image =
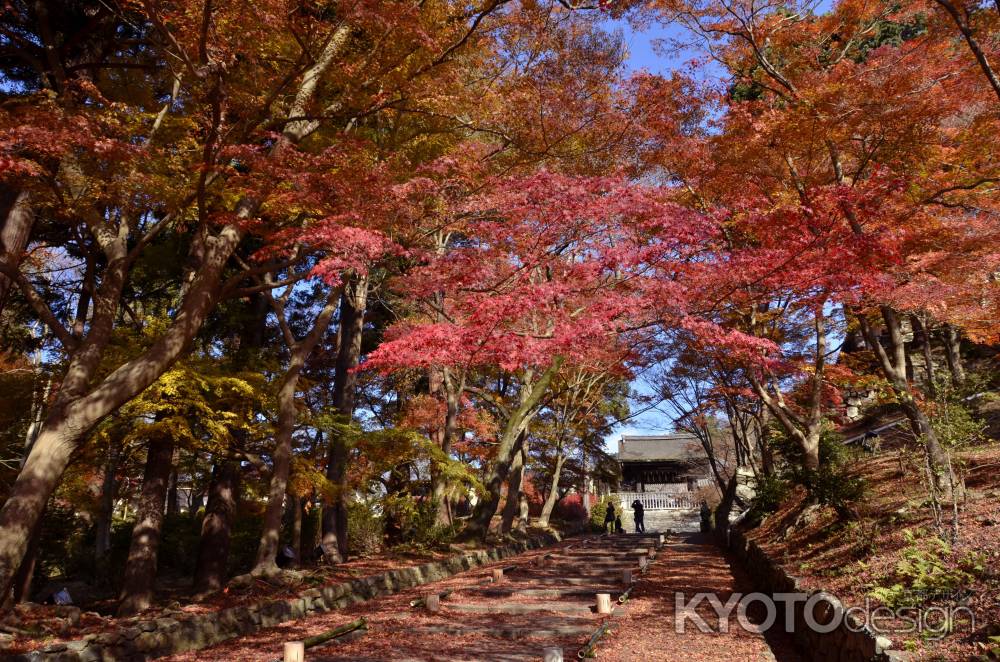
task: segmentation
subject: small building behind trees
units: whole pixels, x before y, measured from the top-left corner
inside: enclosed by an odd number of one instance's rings
[[[617,459],[621,468],[621,491],[626,492],[681,494],[694,491],[712,483],[708,460],[699,440],[692,434],[680,432],[665,435],[643,436],[623,435],[619,441]]]

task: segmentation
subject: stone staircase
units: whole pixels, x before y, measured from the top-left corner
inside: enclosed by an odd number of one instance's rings
[[[696,508],[681,508],[677,509],[646,510],[644,514],[644,523],[646,531],[650,533],[656,532],[661,533],[670,530],[676,532],[697,532],[700,528],[700,511]],[[621,518],[624,529],[630,533],[635,531],[633,515],[633,511],[626,506]]]
[[[372,617],[370,628],[383,635],[326,648],[313,659],[317,662],[375,661],[410,662],[466,662],[485,659],[509,662],[537,662],[547,647],[561,648],[565,660],[590,652],[583,650],[593,634],[610,626],[609,620],[622,616],[628,604],[619,604],[618,598],[632,587],[625,582],[624,569],[633,571],[632,582],[638,579],[642,562],[655,557],[661,536],[653,533],[646,535],[593,535],[527,558],[510,559],[516,563],[503,568],[498,576],[479,571],[438,585],[450,589],[434,602],[408,609],[405,602],[386,606],[377,617]],[[611,614],[599,614],[595,599],[600,592],[611,595]]]

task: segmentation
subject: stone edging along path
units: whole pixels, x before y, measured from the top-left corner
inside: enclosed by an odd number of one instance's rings
[[[458,555],[442,560],[390,571],[302,592],[295,598],[263,601],[252,605],[234,607],[183,618],[159,618],[137,622],[133,625],[67,642],[54,644],[9,659],[15,662],[107,662],[143,660],[200,649],[237,637],[316,613],[325,612],[443,579],[467,570],[561,541],[564,536],[554,533],[547,533],[523,541]]]
[[[793,634],[796,643],[801,650],[808,651],[811,659],[820,662],[903,662],[910,658],[906,652],[891,649],[892,642],[858,623],[851,614],[844,614],[845,606],[834,596],[824,592],[826,599],[818,604],[814,612],[818,621],[828,624],[836,611],[845,615],[838,628],[826,633],[819,633],[805,625],[803,602],[795,602],[795,630]],[[755,541],[748,540],[740,530],[732,529],[729,534],[728,546],[742,564],[752,579],[755,589],[767,594],[798,592],[812,594],[823,592],[804,588],[796,577],[789,575],[781,565],[773,560]],[[776,620],[779,626],[784,616],[780,609]],[[853,627],[847,627],[847,619],[851,619]]]

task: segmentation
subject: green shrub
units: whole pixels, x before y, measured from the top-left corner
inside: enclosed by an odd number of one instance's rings
[[[853,451],[844,445],[840,436],[830,426],[825,426],[821,434],[819,444],[819,455],[820,465],[818,469],[808,469],[804,467],[804,455],[798,443],[777,431],[773,435],[778,450],[787,461],[782,473],[782,478],[794,484],[804,486],[818,503],[831,506],[842,516],[850,514],[850,504],[861,499],[865,495],[866,485],[862,479],[851,472],[851,465],[855,458]]]
[[[604,526],[604,520],[609,504],[613,504],[617,515],[620,516],[623,512],[622,505],[617,496],[607,495],[599,500],[591,509],[590,521],[593,529],[596,531],[606,530]]]
[[[348,522],[348,552],[353,556],[362,556],[377,553],[381,547],[384,533],[384,525],[383,518],[376,513],[373,505],[363,501],[350,501],[347,506]]]
[[[231,530],[230,551],[228,561],[228,569],[230,576],[249,572],[255,564],[257,551],[263,528],[263,520],[260,513],[242,511],[238,511]]]
[[[765,513],[770,513],[776,511],[788,494],[789,486],[787,481],[774,474],[754,479],[755,494],[753,500],[753,508]]]
[[[970,374],[967,379],[966,383],[959,387],[954,386],[943,375],[935,382],[936,396],[933,406],[929,408],[930,423],[939,441],[948,448],[985,442],[987,438],[986,431],[988,425],[974,412],[974,405],[969,404],[975,400],[977,395],[988,388],[984,378],[978,375]]]
[[[175,571],[189,576],[194,574],[197,558],[201,527],[203,517],[193,515],[189,513],[166,515],[163,522],[161,543],[159,548],[158,567]],[[128,537],[124,541],[126,555],[131,536],[131,526],[121,528],[128,530]]]
[[[871,596],[893,609],[904,607],[916,607],[930,600],[952,597],[959,589],[975,580],[974,572],[983,570],[981,560],[971,557],[954,561],[951,545],[936,535],[906,530],[904,535],[907,545],[902,551],[902,557],[896,566],[894,575],[888,579],[894,583],[877,587],[871,591]]]
[[[85,576],[93,573],[93,534],[84,521],[71,506],[53,502],[47,509],[44,517],[41,522],[41,529],[38,547],[38,561],[35,575],[48,577],[63,576]]]

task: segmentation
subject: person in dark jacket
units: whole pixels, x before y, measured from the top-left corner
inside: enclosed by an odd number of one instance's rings
[[[636,533],[645,533],[644,520],[644,508],[642,503],[636,498],[631,505],[634,512],[634,518]]]
[[[604,529],[609,533],[614,533],[614,525],[616,514],[613,504],[609,503],[607,509],[604,521]]]

